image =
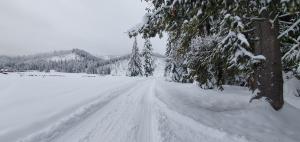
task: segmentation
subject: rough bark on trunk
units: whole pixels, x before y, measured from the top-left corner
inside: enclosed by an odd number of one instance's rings
[[[275,21],[272,25],[267,15],[269,14],[265,11],[262,15],[263,19],[255,21],[255,29],[256,27],[255,35],[258,39],[255,43],[255,55],[262,55],[266,57],[266,61],[260,66],[255,70],[257,85],[258,90],[259,88],[259,93],[252,99],[258,99],[262,97],[266,97],[269,102],[274,109],[277,110],[281,109],[284,103],[283,98],[283,86],[282,69],[280,49],[280,44],[277,38],[278,32],[278,25]]]

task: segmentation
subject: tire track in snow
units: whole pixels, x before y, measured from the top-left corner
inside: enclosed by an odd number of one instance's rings
[[[140,89],[144,91],[144,96],[143,94],[141,98],[139,98],[139,103],[142,107],[139,108],[136,112],[136,126],[133,128],[137,128],[135,130],[136,139],[135,137],[134,141],[139,142],[155,142],[159,141],[158,134],[156,133],[158,129],[157,123],[158,124],[156,117],[156,113],[157,113],[154,108],[154,100],[153,98],[155,94],[154,90],[155,88],[155,83],[156,81],[153,79],[147,81],[150,82],[143,88]]]
[[[84,120],[115,99],[126,92],[130,92],[136,88],[136,83],[137,85],[140,81],[132,83],[128,84],[127,84],[114,91],[106,93],[101,93],[101,95],[96,99],[90,103],[87,104],[81,107],[74,112],[68,116],[62,119],[56,123],[38,132],[32,134],[22,139],[18,140],[18,142],[48,142],[53,140],[58,137],[77,124]]]
[[[155,136],[159,136],[153,132],[157,130],[155,127],[154,116],[155,112],[153,112],[152,106],[153,88],[152,86],[153,80],[147,80],[140,83],[131,91],[126,92],[119,97],[115,99],[92,116],[87,119],[83,122],[62,136],[55,140],[55,142],[75,141],[82,142],[93,142],[97,141],[110,142],[158,142],[155,138]]]
[[[47,142],[52,141],[63,142],[67,141],[90,142],[98,141],[109,142],[197,142],[201,141],[210,142],[221,142],[225,141],[236,142],[248,142],[244,137],[229,134],[221,130],[207,126],[199,122],[172,109],[165,103],[156,96],[159,92],[161,96],[168,92],[156,84],[157,80],[147,80],[145,81],[137,82],[127,85],[108,93],[94,101],[82,107],[71,115],[46,129],[32,135],[20,141],[21,142]],[[163,89],[157,92],[157,88]]]
[[[210,142],[247,142],[249,141],[242,136],[239,136],[226,133],[226,132],[219,129],[213,128],[200,123],[186,116],[180,114],[171,110],[167,110],[165,109],[160,111],[159,116],[159,130],[161,134],[161,136],[162,142],[197,142],[201,141]]]

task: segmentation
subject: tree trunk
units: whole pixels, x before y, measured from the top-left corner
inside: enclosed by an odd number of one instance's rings
[[[253,99],[257,98],[266,97],[266,98],[274,109],[277,110],[281,109],[284,103],[283,98],[283,85],[282,70],[281,57],[280,44],[278,38],[277,40],[279,26],[277,22],[271,23],[268,17],[268,13],[266,11],[262,13],[262,19],[255,21],[255,29],[256,27],[255,35],[258,39],[255,43],[255,55],[262,55],[266,57],[266,60],[261,66],[257,67],[256,72],[257,87],[259,90],[259,92],[255,98]]]

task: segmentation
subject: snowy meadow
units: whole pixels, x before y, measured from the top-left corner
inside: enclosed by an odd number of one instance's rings
[[[293,95],[292,90],[298,87],[295,83],[300,84],[299,80],[292,80],[286,83],[285,106],[280,112],[274,110],[264,101],[248,102],[253,95],[246,87],[224,86],[224,91],[212,90],[204,90],[193,84],[182,84],[167,81],[160,77],[144,78],[146,77],[103,76],[80,73],[63,73],[53,72],[49,73],[39,72],[23,72],[17,73],[1,74],[0,87],[0,108],[1,112],[0,123],[0,141],[11,142],[17,141],[24,142],[31,142],[52,141],[56,142],[73,141],[111,141],[130,142],[135,141],[144,142],[149,141],[162,142],[167,141],[178,142],[183,141],[196,142],[200,140],[213,142],[220,141],[254,142],[258,141],[271,142],[296,142],[300,139],[299,134],[300,126],[297,122],[300,115],[300,99]]]

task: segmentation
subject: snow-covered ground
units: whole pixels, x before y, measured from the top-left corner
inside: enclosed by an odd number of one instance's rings
[[[108,142],[197,142],[201,141],[210,142],[300,142],[300,125],[299,121],[300,115],[300,99],[293,95],[294,91],[288,90],[292,84],[295,89],[298,80],[294,80],[285,87],[286,101],[284,108],[278,112],[274,111],[267,103],[260,101],[249,102],[251,95],[247,88],[226,86],[223,92],[215,90],[203,90],[192,84],[183,84],[164,81],[163,77],[139,78],[133,78],[121,76],[104,76],[81,74],[26,72],[28,73],[13,73],[6,75],[0,74],[0,142]]]

